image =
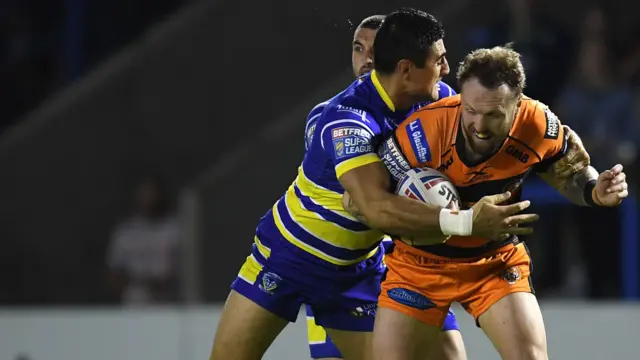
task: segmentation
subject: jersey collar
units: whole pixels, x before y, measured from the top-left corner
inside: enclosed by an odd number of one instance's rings
[[[371,73],[370,77],[373,84],[376,90],[381,98],[387,106],[392,112],[395,112],[395,106],[386,91],[382,86],[378,78],[377,73],[374,69]]]

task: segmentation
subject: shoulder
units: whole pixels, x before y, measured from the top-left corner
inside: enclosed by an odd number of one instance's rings
[[[307,122],[309,122],[313,120],[318,118],[329,103],[330,103],[331,99],[320,103],[314,106],[311,110],[307,116]]]
[[[373,135],[378,133],[380,129],[368,105],[358,97],[353,94],[342,94],[342,96],[335,98],[325,106],[324,110],[318,121],[317,127],[322,129],[340,126],[354,126],[368,130]]]
[[[560,120],[556,115],[545,103],[526,97],[522,101],[516,119],[517,133],[521,140],[538,143],[548,141],[555,141],[562,137],[562,128]]]
[[[403,121],[400,126],[407,126],[411,123],[415,123],[418,120],[430,127],[439,127],[439,124],[443,121],[450,121],[455,120],[456,115],[460,106],[460,95],[454,95],[426,105],[420,108],[414,112]]]
[[[545,104],[536,100],[529,98],[524,98],[518,111],[511,137],[523,144],[533,151],[541,158],[547,158],[558,154],[563,154],[566,149],[566,137],[564,130],[560,121],[553,111]]]
[[[444,82],[440,81],[441,82],[438,82],[439,93],[438,91],[439,96],[438,100],[440,100],[447,97],[453,96],[457,94],[456,92],[451,86]]]

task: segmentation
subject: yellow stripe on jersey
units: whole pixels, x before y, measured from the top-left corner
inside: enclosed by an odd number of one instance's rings
[[[381,160],[376,154],[370,153],[366,154],[352,158],[342,162],[335,167],[336,175],[338,179],[345,173],[356,168],[373,163],[377,162],[381,162]]]
[[[254,237],[254,242],[256,245],[260,254],[266,259],[268,259],[269,258],[271,253],[271,249],[262,244],[260,240],[259,240],[257,236]]]
[[[298,176],[294,182],[298,187],[303,195],[313,199],[315,203],[341,216],[353,221],[359,221],[344,210],[342,203],[342,194],[327,189],[319,185],[308,179],[301,166],[299,169]]]
[[[283,237],[292,244],[313,255],[321,259],[336,265],[345,266],[355,264],[367,259],[376,254],[379,248],[375,248],[365,255],[354,259],[346,260],[333,257],[319,250],[296,238],[287,230],[282,221],[277,207],[279,202],[277,202],[272,209],[275,224]],[[336,234],[336,238],[341,235]]]
[[[316,324],[314,317],[307,316],[308,341],[310,345],[321,344],[326,343],[327,339],[327,334],[324,328]]]
[[[393,102],[388,94],[381,84],[377,76],[377,73],[374,69],[371,73],[370,77],[373,84],[375,88],[379,94],[381,98],[385,103],[391,111],[395,112],[395,106]]]
[[[373,244],[381,239],[382,235],[379,231],[375,230],[357,231],[350,230],[325,220],[319,214],[306,210],[296,195],[292,185],[285,195],[285,203],[293,221],[316,238],[324,242],[344,249],[353,250],[369,249]]]

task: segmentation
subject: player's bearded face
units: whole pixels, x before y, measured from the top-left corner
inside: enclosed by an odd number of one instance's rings
[[[450,69],[446,57],[446,50],[442,40],[438,40],[432,44],[429,54],[426,59],[425,64],[420,68],[416,66],[411,66],[410,71],[405,72],[405,81],[407,93],[411,95],[416,102],[429,101],[434,101],[438,100],[439,94],[438,82],[449,73]]]
[[[357,77],[361,76],[373,70],[373,45],[376,33],[376,30],[364,28],[358,28],[354,34],[354,39],[352,45],[352,66],[354,74]]]
[[[473,78],[464,83],[461,88],[462,106],[462,124],[464,136],[471,150],[479,154],[489,154],[498,150],[510,132],[520,101],[520,96],[514,94],[508,86],[504,84],[495,89],[488,89],[481,85],[477,79]]]

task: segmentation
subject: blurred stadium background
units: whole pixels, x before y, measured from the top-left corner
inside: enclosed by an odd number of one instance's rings
[[[304,118],[312,106],[338,92],[352,81],[349,57],[352,29],[366,16],[411,5],[435,14],[446,25],[449,60],[454,68],[468,50],[514,41],[528,69],[528,95],[552,105],[562,120],[580,133],[599,170],[623,162],[637,195],[640,128],[640,25],[625,1],[477,0],[419,1],[366,0],[307,2],[144,0],[7,0],[0,3],[0,271],[0,358],[19,360],[140,359],[206,359],[220,308],[230,284],[250,248],[256,221],[292,182],[303,151]],[[524,189],[543,217],[536,234],[528,239],[535,261],[534,280],[545,314],[551,359],[637,359],[637,336],[640,332],[640,275],[637,201],[633,197],[621,209],[597,210],[567,206],[554,191],[533,179]],[[286,329],[266,359],[308,359],[304,320]],[[498,357],[468,316],[459,311],[470,359],[494,359]],[[454,70],[446,81],[455,85]]]

